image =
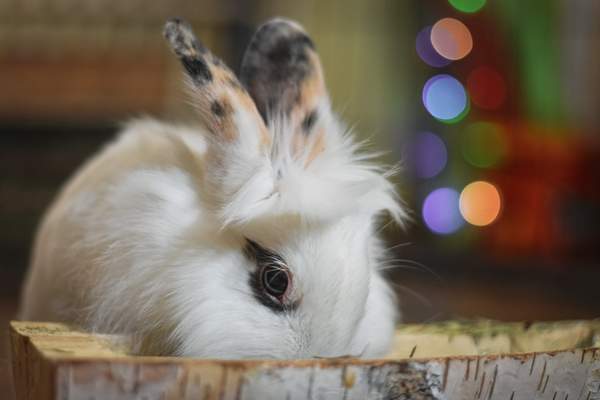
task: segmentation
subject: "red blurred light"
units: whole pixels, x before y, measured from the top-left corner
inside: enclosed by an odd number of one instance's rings
[[[474,69],[469,75],[467,79],[467,88],[473,102],[477,106],[483,109],[492,110],[499,108],[505,102],[507,93],[505,81],[499,73],[491,67],[483,66]]]

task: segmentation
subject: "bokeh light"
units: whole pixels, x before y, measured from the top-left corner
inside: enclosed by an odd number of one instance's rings
[[[469,114],[470,110],[470,103],[469,98],[467,93],[467,97],[466,101],[467,101],[466,105],[464,109],[460,114],[455,117],[451,119],[443,120],[438,119],[439,121],[449,125],[454,124],[461,121]]]
[[[406,155],[409,164],[417,177],[422,178],[431,178],[439,174],[444,168],[447,162],[447,151],[446,146],[442,139],[437,135],[430,132],[421,132],[414,137],[408,147],[408,154]]]
[[[465,220],[471,224],[477,226],[485,226],[490,224],[495,221],[499,214],[501,209],[501,198],[498,189],[491,183],[484,181],[478,181],[468,184],[462,191],[460,197],[460,212]]]
[[[467,79],[467,87],[472,101],[480,108],[488,110],[493,110],[498,108],[505,102],[507,93],[504,78],[494,69],[487,66],[482,66],[474,69],[469,75]]]
[[[486,0],[449,0],[449,2],[453,7],[459,11],[466,13],[474,13],[478,11],[486,4]]]
[[[467,107],[468,101],[466,92],[462,84],[452,76],[445,74],[439,74],[429,79],[424,86],[422,96],[423,103],[425,107],[432,116],[442,121],[451,122],[462,114]]]
[[[457,191],[451,188],[440,188],[431,192],[424,200],[422,211],[422,217],[427,227],[432,231],[439,234],[449,234],[455,232],[465,224],[459,210],[459,195]]]
[[[507,143],[504,128],[499,124],[491,122],[480,121],[468,124],[462,131],[460,137],[462,155],[467,162],[476,167],[483,168],[489,168],[498,165],[506,155],[507,151]]]
[[[431,43],[434,49],[442,56],[450,60],[458,60],[463,58],[469,54],[473,46],[473,42],[471,34],[468,28],[459,20],[452,18],[443,18],[435,23],[431,30]]]
[[[451,63],[452,61],[441,56],[437,52],[433,47],[431,43],[431,26],[427,26],[419,32],[416,38],[416,50],[421,60],[430,66],[439,68],[447,65]]]

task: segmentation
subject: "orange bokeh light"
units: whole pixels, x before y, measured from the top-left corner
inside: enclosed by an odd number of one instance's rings
[[[438,53],[445,58],[451,60],[458,60],[463,58],[471,52],[473,45],[473,40],[469,29],[459,20],[452,18],[443,18],[434,24],[431,31],[431,44]]]
[[[459,202],[460,211],[464,219],[471,224],[477,226],[485,226],[490,224],[495,221],[500,213],[501,207],[501,198],[498,189],[491,183],[484,181],[478,181],[468,184],[462,191]]]

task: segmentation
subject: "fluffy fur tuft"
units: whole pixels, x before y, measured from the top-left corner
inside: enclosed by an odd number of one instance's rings
[[[374,156],[362,152],[331,110],[314,45],[299,24],[278,18],[260,27],[249,47],[242,70],[243,84],[193,36],[190,26],[177,19],[168,23],[164,33],[186,71],[194,105],[198,110],[200,127],[181,127],[147,119],[131,122],[120,136],[79,170],[58,196],[39,227],[22,301],[21,318],[66,321],[95,331],[132,335],[140,353],[229,358],[300,358],[350,355],[370,357],[383,355],[389,347],[397,314],[394,295],[381,275],[379,266],[385,255],[376,233],[378,216],[387,211],[399,223],[406,215],[386,172],[373,161]],[[262,265],[244,251],[249,241],[277,255],[278,268],[286,268],[290,276],[284,299],[259,299]]]

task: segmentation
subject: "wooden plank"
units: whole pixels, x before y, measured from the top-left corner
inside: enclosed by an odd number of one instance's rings
[[[30,337],[21,334],[11,325],[10,335],[11,341],[11,359],[13,372],[14,388],[18,399],[54,399],[56,390],[54,384],[54,372],[51,364],[30,341]]]
[[[477,321],[451,321],[427,325],[412,324],[399,327],[396,332],[392,351],[388,358],[397,359],[415,357],[433,357],[515,353],[552,351],[588,347],[600,347],[600,320],[584,321],[570,321],[527,323],[523,322],[503,323],[486,320]]]
[[[17,394],[20,399],[45,398],[75,399],[91,397],[117,399],[143,398],[154,399],[413,399],[600,399],[600,349],[591,346],[598,346],[600,328],[597,321],[580,321],[545,324],[501,324],[485,322],[402,326],[397,330],[395,341],[402,349],[396,348],[397,358],[380,360],[339,359],[228,361],[165,357],[138,357],[129,355],[127,340],[120,337],[88,334],[61,324],[18,322],[10,323]],[[542,352],[507,354],[477,354],[443,357],[432,353],[454,353],[466,349],[470,352],[493,352],[495,348],[506,349],[506,338],[514,339],[511,349],[529,345],[546,350]],[[400,355],[415,345],[424,349],[413,351],[413,358]],[[444,333],[447,346],[441,345]],[[430,341],[435,344],[428,350],[427,345]]]

